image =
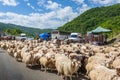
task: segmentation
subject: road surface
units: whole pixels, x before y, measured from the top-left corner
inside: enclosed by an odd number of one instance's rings
[[[25,64],[21,62],[17,62],[14,58],[9,55],[8,54],[5,50],[0,49],[0,80],[62,80],[62,78],[55,73],[57,73],[56,71],[52,72],[49,72],[51,71],[45,73],[45,72],[40,70],[39,66],[32,68],[33,69],[26,67],[26,66]],[[82,76],[78,77],[80,78],[74,79],[72,80],[88,80],[88,79]]]

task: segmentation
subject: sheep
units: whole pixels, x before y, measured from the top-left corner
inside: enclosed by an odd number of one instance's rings
[[[8,54],[12,56],[13,58],[14,56],[14,49],[12,48],[8,48],[7,50]]]
[[[68,59],[66,60],[68,61],[64,61],[63,67],[63,71],[65,76],[69,76],[70,78],[70,80],[72,80],[71,76],[72,76],[73,71],[74,73],[74,69],[75,63]]]
[[[120,66],[118,66],[115,68],[117,72],[118,77],[119,75],[120,77]]]
[[[73,61],[69,59],[67,59],[67,60],[63,62],[63,71],[66,78],[68,77],[66,76],[70,77],[70,80],[72,80],[72,75],[77,72],[81,64],[80,65],[79,61],[75,61],[77,60]]]
[[[116,70],[112,69],[114,70],[112,70],[104,66],[97,65],[94,70],[91,71],[89,75],[90,79],[93,80],[111,80],[115,77],[117,76]]]
[[[115,59],[112,64],[113,69],[114,68],[118,68],[116,67],[120,66],[120,59]]]
[[[34,61],[33,60],[33,55],[31,53],[27,52],[25,52],[23,56],[22,61],[23,62],[27,65],[25,66],[33,66],[34,62],[33,64]]]
[[[48,67],[51,71],[52,73],[52,69],[53,69],[57,68],[55,66],[55,59],[54,58],[50,58],[48,65]]]
[[[59,40],[58,42],[56,41],[55,43],[51,41],[46,41],[40,42],[36,41],[38,40],[28,41],[27,40],[23,42],[19,41],[1,41],[0,43],[0,47],[3,48],[8,51],[9,55],[11,55],[17,60],[23,60],[21,61],[27,65],[25,66],[31,66],[38,65],[38,64],[44,67],[45,67],[45,73],[48,69],[53,70],[51,69],[56,69],[58,73],[56,74],[63,76],[64,74],[65,78],[69,76],[71,80],[72,79],[72,75],[77,73],[77,77],[79,69],[86,68],[87,72],[87,74],[90,78],[92,80],[99,80],[103,78],[101,77],[104,77],[103,80],[120,80],[119,75],[120,70],[119,63],[120,50],[119,43],[116,44],[112,46],[96,46],[88,44],[72,43],[67,44],[61,43]],[[113,70],[113,74],[111,73]],[[103,74],[101,73],[106,72]],[[110,72],[111,74],[107,73]],[[117,72],[114,71],[116,70]]]
[[[98,68],[97,70],[100,69],[102,71],[100,71],[98,76],[97,79],[98,80],[102,80],[100,79],[105,80],[111,80],[116,76],[117,76],[116,70],[109,69],[103,66],[103,67]]]
[[[1,44],[1,48],[4,49],[8,48],[7,47],[5,42],[4,44]]]
[[[14,52],[14,56],[17,61],[21,61],[22,59],[21,54],[21,50],[18,50],[15,54]]]
[[[113,47],[106,47],[105,49],[104,47],[104,52],[107,53],[111,52],[112,51],[117,50]]]
[[[100,65],[108,67],[110,60],[105,58],[106,57],[100,56],[102,57],[97,56],[93,56],[89,58],[86,66],[87,73],[88,75],[90,71],[93,70],[95,66]]]
[[[69,56],[69,58],[70,60],[77,61],[77,63],[80,65],[75,68],[75,72],[77,75],[78,78],[78,71],[77,73],[78,70],[81,66],[81,61],[83,60],[83,56],[81,54],[71,53]],[[83,67],[83,66],[82,65],[82,67]]]
[[[43,57],[40,58],[39,61],[41,65],[42,68],[42,66],[45,67],[45,71],[46,73],[48,66],[50,58],[49,60],[48,58],[43,56]]]
[[[97,54],[94,56],[89,57],[87,61],[87,63],[91,63],[93,61],[102,62],[100,61],[104,62],[106,59],[104,54],[98,53],[100,54]]]
[[[97,76],[98,76],[100,71],[95,69],[91,70],[93,71],[90,71],[89,75],[88,75],[91,80],[97,80]]]
[[[63,73],[63,65],[64,61],[65,61],[69,58],[67,57],[63,54],[56,54],[55,57],[55,66],[58,72],[57,74],[60,75],[64,74]]]
[[[50,52],[50,51],[46,53],[45,56],[45,57],[50,58],[54,58],[55,54],[55,52]]]
[[[92,48],[93,52],[96,53],[103,53],[103,48],[102,47],[94,46],[94,48]]]
[[[35,62],[37,63],[35,64],[40,64],[39,61],[39,60],[44,54],[44,53],[40,51],[39,50],[37,54],[36,52],[33,56],[35,57],[33,57]]]
[[[56,54],[55,57],[56,61],[55,65],[58,72],[58,75],[64,74],[66,77],[69,76],[71,80],[71,78],[72,74],[76,73],[81,65],[80,61],[78,61],[74,59],[72,60],[67,57],[67,56],[60,54]]]
[[[120,80],[120,77],[118,76],[114,76],[112,80]]]

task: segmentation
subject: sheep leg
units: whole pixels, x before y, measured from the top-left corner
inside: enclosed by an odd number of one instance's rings
[[[64,76],[64,80],[72,80],[72,79],[71,75],[70,77],[68,76]]]
[[[88,70],[86,74],[87,74],[88,76],[89,72]]]
[[[43,65],[39,66],[41,67],[41,70],[43,70]]]
[[[45,65],[45,73],[47,71],[47,67]]]
[[[18,60],[18,58],[14,58],[16,59],[17,62]]]
[[[50,71],[53,72],[53,70],[54,69],[50,68]]]
[[[72,76],[70,76],[70,80],[72,80]]]
[[[65,80],[68,80],[67,76],[65,76]]]
[[[58,71],[57,75],[60,76],[60,73]]]
[[[65,76],[61,79],[67,80],[67,76]]]
[[[78,79],[79,75],[79,74],[80,73],[76,72],[76,76]]]
[[[51,72],[54,70],[50,69]]]
[[[64,76],[61,75],[61,80],[64,80]]]

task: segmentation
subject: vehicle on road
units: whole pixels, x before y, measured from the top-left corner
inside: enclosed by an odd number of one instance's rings
[[[56,39],[63,40],[67,39],[70,34],[69,32],[61,31],[57,30],[53,30],[51,33],[51,38],[52,40]]]
[[[26,40],[27,38],[25,33],[21,33],[20,36],[20,40]]]
[[[73,42],[81,42],[82,38],[80,33],[71,33],[69,38],[67,39],[70,40]]]

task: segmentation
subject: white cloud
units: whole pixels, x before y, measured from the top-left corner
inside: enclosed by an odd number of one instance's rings
[[[27,3],[27,6],[31,7],[34,11],[35,9],[36,8],[29,3]]]
[[[46,9],[49,9],[53,10],[57,9],[61,7],[61,6],[62,5],[55,2],[50,1],[52,0],[48,0],[47,3],[47,5],[45,5]]]
[[[41,7],[44,7],[46,9],[55,10],[61,8],[62,5],[57,3],[58,2],[54,2],[51,0],[38,0],[37,4]]]
[[[38,0],[37,4],[40,6],[43,6],[45,4],[46,0]]]
[[[117,4],[118,3],[120,3],[120,0],[118,0]]]
[[[109,5],[115,3],[116,3],[117,0],[89,0],[93,2],[93,4],[98,4],[105,5]]]
[[[63,25],[64,24],[70,20],[71,20],[77,16],[78,16],[78,13],[74,12],[73,11],[71,7],[69,6],[67,7],[66,7],[62,9],[62,8],[56,11],[52,11],[47,13],[32,13],[28,15],[23,15],[10,12],[5,13],[1,12],[0,13],[0,22],[9,23],[20,25],[31,27],[42,28],[40,29],[49,28],[56,28]]]
[[[0,0],[1,1],[3,5],[12,6],[17,6],[19,3],[15,0]]]
[[[61,20],[63,20],[70,21],[78,15],[78,13],[77,12],[73,12],[73,9],[69,6],[68,6],[63,9],[61,9],[55,13],[57,13],[57,16],[56,17]]]
[[[84,3],[82,6],[77,8],[77,10],[78,10],[80,14],[84,12],[89,9],[91,8],[86,4]]]
[[[83,4],[84,2],[84,0],[71,0],[74,1],[76,3]]]

